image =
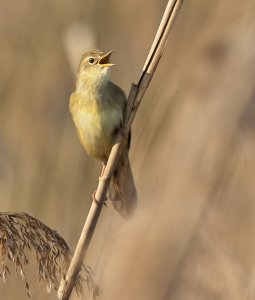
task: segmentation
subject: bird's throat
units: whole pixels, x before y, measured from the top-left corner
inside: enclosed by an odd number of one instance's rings
[[[109,79],[109,72],[108,68],[103,68],[101,69],[93,69],[89,71],[85,72],[79,72],[76,83],[76,90],[80,92],[86,91],[95,92],[95,93],[100,92],[100,91],[107,83]]]

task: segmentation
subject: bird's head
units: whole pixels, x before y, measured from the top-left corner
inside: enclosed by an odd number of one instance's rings
[[[111,67],[115,65],[115,64],[110,63],[110,57],[113,51],[105,52],[97,50],[92,50],[92,51],[84,53],[82,56],[78,72],[78,81],[86,85],[90,84],[91,85],[100,85],[107,81],[108,80]]]

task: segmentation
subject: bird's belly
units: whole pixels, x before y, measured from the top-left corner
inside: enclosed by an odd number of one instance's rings
[[[79,111],[77,117],[77,126],[80,138],[83,145],[88,155],[101,160],[105,160],[108,158],[111,148],[113,144],[113,133],[115,129],[119,127],[122,120],[122,114],[120,111],[108,109],[104,109],[103,111],[99,110],[94,110],[90,111],[84,110]]]

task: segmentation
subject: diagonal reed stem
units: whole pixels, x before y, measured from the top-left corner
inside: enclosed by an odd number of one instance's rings
[[[65,278],[63,278],[58,294],[59,299],[64,300],[68,300],[71,294],[81,267],[83,261],[87,252],[90,242],[97,224],[109,186],[111,178],[117,164],[125,138],[130,130],[133,121],[143,96],[147,89],[159,62],[165,48],[171,28],[183,2],[183,0],[169,0],[157,32],[146,61],[139,81],[137,85],[132,84],[128,99],[124,123],[121,131],[118,135],[112,149],[106,166],[103,175],[100,179],[98,185],[95,195],[95,200],[93,201],[79,240],[72,260]]]

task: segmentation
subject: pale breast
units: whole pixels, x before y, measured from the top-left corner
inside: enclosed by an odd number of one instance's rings
[[[113,142],[113,133],[120,125],[122,121],[123,114],[122,107],[118,105],[113,105],[115,104],[105,98],[104,101],[99,102],[98,100],[92,101],[87,101],[81,105],[78,100],[76,104],[71,109],[71,110],[75,124],[77,128],[80,139],[88,155],[101,160],[105,160],[108,158]]]

